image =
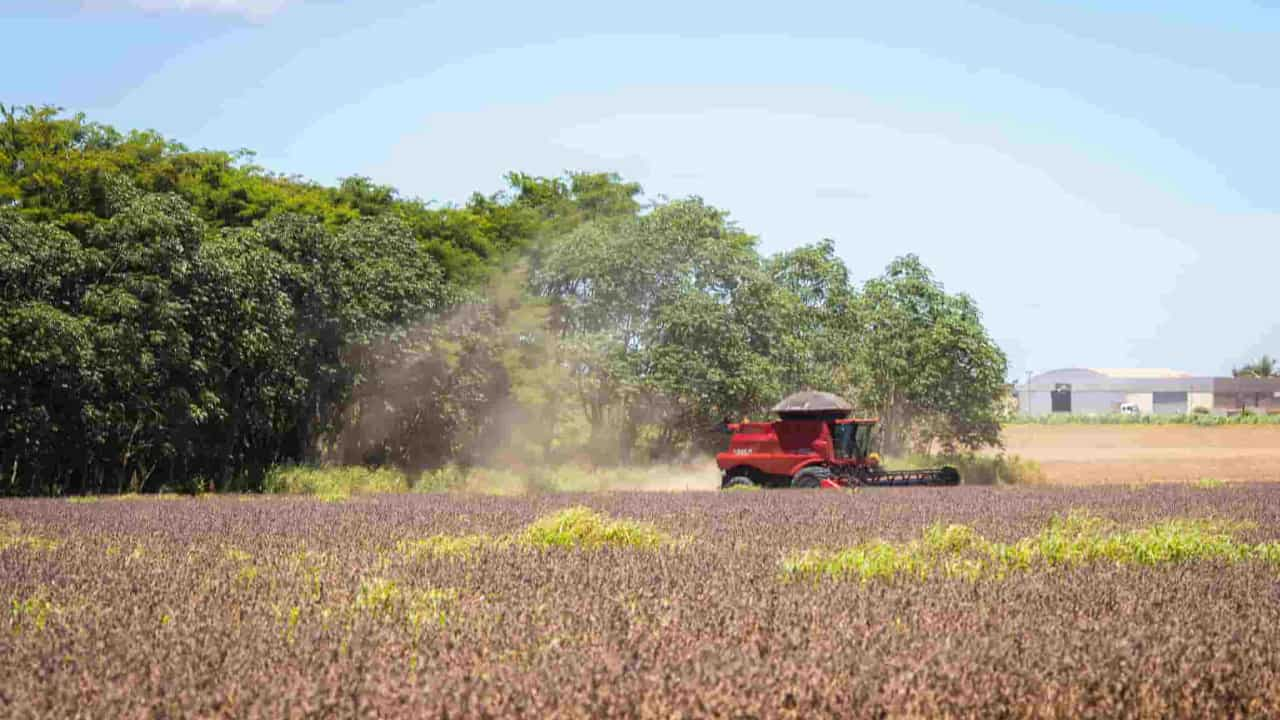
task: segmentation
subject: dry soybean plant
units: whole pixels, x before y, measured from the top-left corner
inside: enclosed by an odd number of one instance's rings
[[[511,497],[452,494],[371,495],[339,503],[277,497],[81,503],[52,500],[0,501],[0,604],[9,618],[0,628],[0,700],[7,715],[36,717],[153,715],[638,716],[1273,717],[1280,713],[1280,555],[1280,487],[1232,483],[1209,491],[1191,485],[1136,488],[959,487],[832,492],[624,493]]]

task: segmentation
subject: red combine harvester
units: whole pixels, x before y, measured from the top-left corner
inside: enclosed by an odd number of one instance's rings
[[[829,393],[807,391],[790,395],[772,409],[781,419],[771,422],[749,422],[726,424],[732,435],[729,450],[715,456],[722,473],[722,488],[745,486],[813,488],[837,488],[861,486],[950,486],[960,484],[959,472],[951,466],[927,470],[887,471],[880,467],[879,457],[871,451],[872,435],[878,418],[849,418],[853,407],[840,397]]]

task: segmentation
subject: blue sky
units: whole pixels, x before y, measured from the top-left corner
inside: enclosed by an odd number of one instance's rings
[[[496,191],[508,169],[550,175],[566,169],[614,170],[642,183],[650,197],[698,195],[727,210],[770,253],[829,236],[859,280],[877,274],[894,255],[917,252],[949,288],[974,295],[1011,362],[1011,376],[1069,366],[1166,366],[1210,375],[1264,352],[1280,355],[1280,141],[1280,2],[1198,2],[665,2],[642,3],[360,0],[0,0],[6,42],[0,45],[0,102],[60,105],[120,127],[151,127],[192,146],[256,150],[261,165],[325,182],[360,173],[425,199],[460,203],[472,190]]]

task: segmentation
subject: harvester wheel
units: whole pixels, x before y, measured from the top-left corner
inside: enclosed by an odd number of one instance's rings
[[[829,469],[824,467],[811,466],[803,469],[797,473],[792,479],[792,487],[797,488],[809,488],[813,489],[820,488],[823,480],[830,478],[831,473]]]
[[[727,478],[722,485],[722,489],[726,489],[738,487],[753,487],[757,484],[748,477],[743,475]]]

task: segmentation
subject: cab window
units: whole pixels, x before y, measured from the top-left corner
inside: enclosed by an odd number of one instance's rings
[[[865,424],[857,425],[855,442],[857,457],[865,457],[870,454],[872,445],[874,424]]]
[[[852,424],[842,423],[831,423],[830,428],[833,444],[833,449],[836,457],[844,458],[855,457],[857,452],[855,432],[856,426]]]

